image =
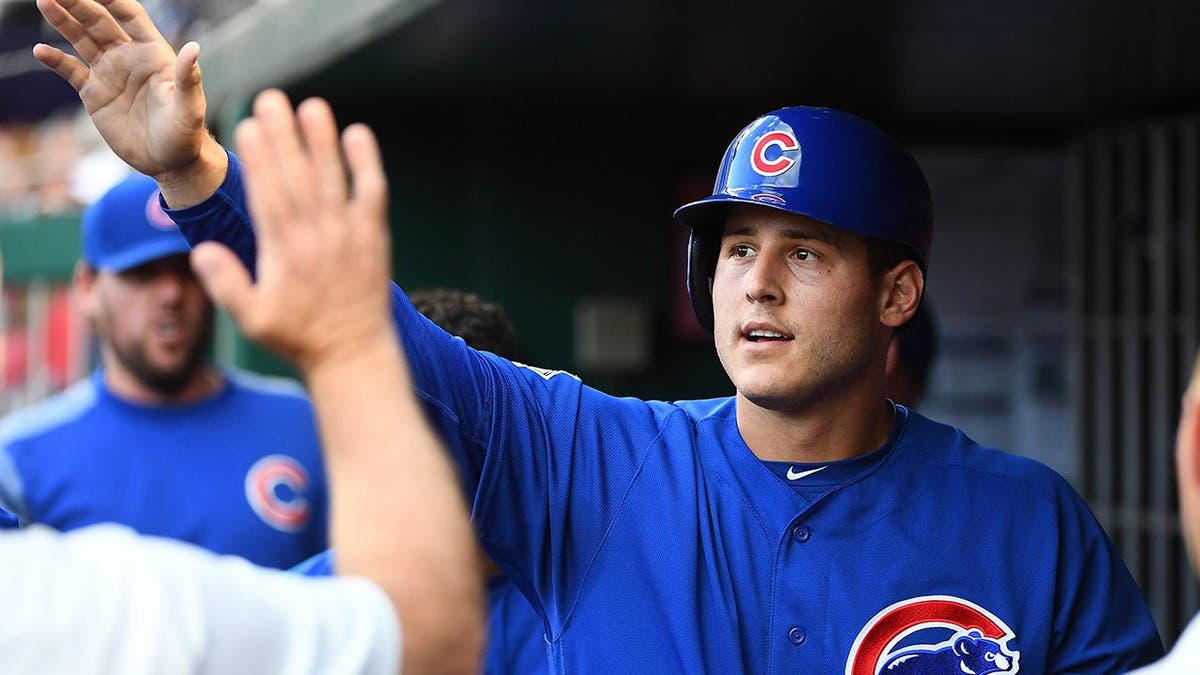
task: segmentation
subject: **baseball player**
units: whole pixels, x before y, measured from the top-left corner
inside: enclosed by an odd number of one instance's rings
[[[99,522],[118,522],[142,533],[188,541],[218,553],[239,555],[259,565],[285,569],[326,547],[326,484],[311,407],[300,386],[290,381],[217,368],[205,362],[212,338],[213,307],[187,262],[188,245],[159,205],[157,184],[147,176],[130,176],[86,210],[83,219],[83,257],[75,272],[75,298],[100,341],[101,368],[62,394],[0,420],[0,506],[15,513],[24,524],[40,523],[65,532]]]
[[[339,548],[342,573],[362,578],[306,579],[170,540],[137,536],[127,528],[106,523],[61,535],[41,526],[0,533],[0,646],[4,673],[159,675],[185,673],[224,675],[278,675],[440,673],[470,675],[476,672],[483,630],[477,551],[452,467],[420,411],[388,312],[386,193],[378,152],[368,130],[348,129],[344,143],[355,189],[324,194],[318,205],[278,205],[255,213],[264,236],[257,282],[252,284],[238,260],[215,244],[198,247],[192,260],[210,292],[249,334],[295,364],[312,391],[329,465],[333,503],[332,534]],[[277,180],[282,167],[261,160],[251,139],[242,149],[261,181]],[[312,142],[337,158],[337,135]],[[261,138],[252,122],[245,124],[243,138]],[[286,170],[311,169],[308,156]]]
[[[690,229],[688,283],[697,317],[713,331],[718,354],[738,393],[729,398],[668,403],[606,396],[567,373],[530,368],[472,349],[423,318],[394,286],[393,316],[412,363],[415,384],[468,480],[481,541],[543,617],[552,672],[991,673],[1119,673],[1158,657],[1162,646],[1138,588],[1082,499],[1059,476],[1036,462],[979,446],[960,432],[890,402],[883,395],[885,356],[891,336],[920,310],[932,232],[931,198],[921,169],[903,148],[858,117],[830,109],[795,107],[763,115],[737,134],[721,162],[713,195],[676,211],[676,219]],[[93,120],[125,160],[156,177],[181,229],[193,242],[214,238],[238,246],[253,230],[245,214],[240,165],[205,133],[195,45],[186,45],[177,56],[164,46],[138,66],[151,74],[144,87],[176,88],[138,114],[195,122],[163,136],[133,125],[110,126],[103,109],[92,108]],[[136,102],[142,85],[124,78],[122,60],[102,58],[87,66],[55,49],[40,45],[34,54],[79,89],[84,99]],[[329,124],[322,101],[305,102],[295,115],[282,92],[266,91],[253,108],[285,165],[303,147],[294,134]],[[154,42],[133,8],[112,0],[113,21],[137,29],[104,49]],[[281,195],[318,191],[316,180],[273,185]],[[84,13],[76,2],[63,15]],[[58,28],[63,18],[43,10]]]

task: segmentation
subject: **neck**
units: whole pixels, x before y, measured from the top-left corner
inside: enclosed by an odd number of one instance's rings
[[[195,373],[179,391],[172,393],[164,393],[148,386],[127,369],[120,365],[116,359],[107,359],[104,368],[104,382],[109,391],[117,397],[131,403],[154,406],[161,405],[185,405],[197,402],[213,395],[220,389],[223,383],[223,378],[219,371],[210,365],[205,365],[198,369]]]
[[[822,401],[801,409],[785,411],[773,410],[761,407],[738,394],[736,400],[738,429],[745,443],[760,460],[805,463],[824,463],[854,458],[878,449],[887,441],[894,424],[893,409],[883,397],[882,385],[864,392]]]

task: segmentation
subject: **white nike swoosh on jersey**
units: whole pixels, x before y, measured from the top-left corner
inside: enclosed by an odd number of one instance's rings
[[[787,476],[788,480],[797,480],[816,473],[825,469],[828,465],[800,472],[795,472],[790,466],[787,472]]]

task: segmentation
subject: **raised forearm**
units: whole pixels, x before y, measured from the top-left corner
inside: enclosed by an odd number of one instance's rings
[[[479,618],[483,610],[476,549],[466,517],[466,507],[457,489],[454,471],[413,396],[409,373],[390,325],[373,338],[361,341],[353,352],[334,355],[313,366],[307,377],[327,454],[327,470],[332,493],[331,542],[338,551],[339,573],[369,577],[379,583],[392,599],[405,624],[405,673],[473,672],[483,639]],[[384,531],[404,533],[402,542],[363,524],[378,521],[382,513],[395,519]]]

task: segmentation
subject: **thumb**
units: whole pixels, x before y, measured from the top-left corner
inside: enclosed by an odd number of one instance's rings
[[[188,121],[198,126],[203,124],[206,108],[206,103],[202,85],[202,77],[198,60],[200,48],[197,42],[192,41],[187,43],[180,49],[174,65],[175,93],[175,100],[181,111],[190,118]]]
[[[249,315],[252,302],[252,286],[249,273],[231,250],[222,244],[210,241],[199,244],[192,250],[191,263],[204,289],[216,304],[226,309],[240,326],[244,326],[244,321]]]

